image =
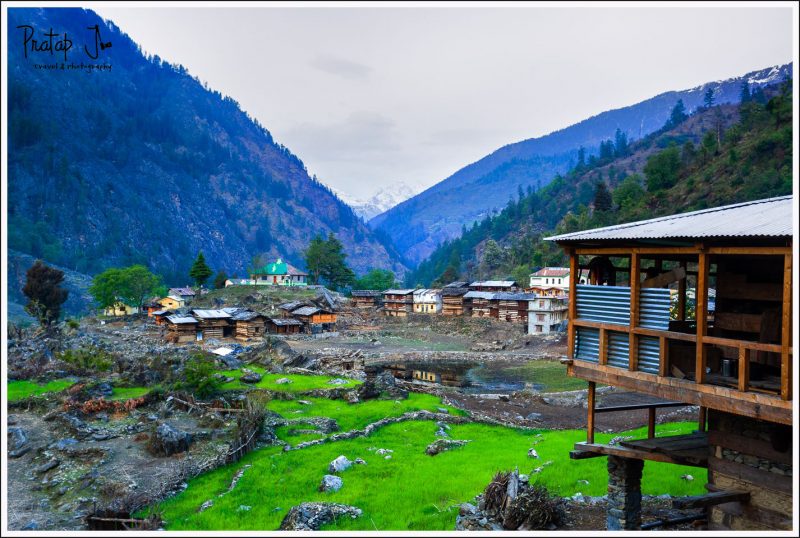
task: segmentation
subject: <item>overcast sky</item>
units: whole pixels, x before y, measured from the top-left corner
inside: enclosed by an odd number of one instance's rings
[[[401,180],[420,191],[507,143],[546,134],[608,109],[629,105],[669,90],[679,90],[792,60],[792,10],[787,7],[640,7],[380,8],[259,8],[197,8],[119,7],[109,4],[95,11],[116,23],[148,52],[184,66],[214,89],[231,96],[305,162],[311,174],[351,198],[366,198],[382,187]]]

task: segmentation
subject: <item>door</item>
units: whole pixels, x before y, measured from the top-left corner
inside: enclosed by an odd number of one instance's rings
[[[202,341],[203,339],[203,335],[202,331],[198,330],[196,333],[196,341]]]

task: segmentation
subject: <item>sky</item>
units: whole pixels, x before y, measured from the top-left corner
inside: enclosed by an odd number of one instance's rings
[[[310,173],[351,200],[364,199],[401,181],[419,192],[506,144],[547,134],[609,109],[627,106],[669,90],[681,90],[792,60],[792,10],[788,7],[659,6],[619,7],[553,7],[517,5],[510,7],[258,7],[128,7],[106,4],[93,7],[102,17],[112,20],[147,52],[185,66],[195,77],[234,99],[305,163]]]

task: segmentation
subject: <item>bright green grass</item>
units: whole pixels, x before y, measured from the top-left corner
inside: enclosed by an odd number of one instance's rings
[[[356,404],[349,404],[342,400],[333,400],[321,398],[306,398],[305,401],[310,401],[312,405],[304,405],[295,400],[273,400],[269,402],[268,408],[288,419],[300,419],[312,417],[329,417],[337,421],[342,432],[362,428],[383,418],[400,416],[405,413],[422,410],[435,411],[439,408],[447,408],[452,415],[464,415],[462,411],[442,404],[439,398],[431,395],[416,393],[410,393],[408,399],[392,400],[369,400]],[[308,433],[300,436],[288,436],[287,429],[313,429],[313,426],[303,424],[290,426],[276,431],[279,438],[292,444],[296,444],[310,438],[299,439],[299,437],[308,437]]]
[[[112,394],[109,400],[127,400],[141,397],[150,392],[151,389],[146,387],[114,387]]]
[[[185,491],[161,503],[166,529],[174,530],[275,530],[291,507],[305,501],[329,501],[355,505],[365,511],[360,518],[326,526],[327,530],[453,530],[459,503],[470,500],[486,486],[497,471],[518,467],[524,474],[548,461],[554,462],[532,476],[556,493],[566,496],[578,492],[594,496],[605,494],[607,485],[606,457],[570,461],[569,452],[575,442],[586,439],[583,431],[543,431],[538,438],[534,432],[483,424],[453,425],[451,431],[452,438],[474,440],[465,446],[430,458],[424,453],[425,447],[434,440],[435,424],[427,420],[393,424],[379,430],[368,437],[320,445],[296,451],[282,452],[281,447],[268,447],[248,454],[240,461],[215,470],[191,480]],[[646,461],[642,483],[644,494],[696,495],[704,492],[705,470]],[[362,457],[368,465],[355,465],[341,474],[345,486],[337,493],[320,493],[317,489],[330,461],[342,454],[351,459]],[[692,423],[659,425],[659,434],[687,433],[696,425]],[[221,497],[215,496],[226,490],[234,473],[246,464],[251,464],[233,491]],[[387,460],[371,451],[370,447],[394,449],[393,459]],[[537,440],[536,449],[541,457],[536,460],[527,457],[527,451]],[[197,508],[211,497],[214,501],[214,506],[198,514]],[[612,434],[597,434],[598,442],[608,442]],[[642,428],[626,434],[644,437],[646,429]],[[688,483],[679,477],[691,473],[696,479]],[[238,511],[241,505],[252,506],[250,511]],[[577,480],[589,480],[589,485],[578,484]]]
[[[352,388],[360,384],[358,380],[347,379],[347,384],[335,385],[327,383],[335,377],[315,375],[279,374],[267,373],[263,367],[254,365],[246,367],[262,375],[262,379],[259,383],[251,385],[238,381],[243,374],[242,369],[230,370],[220,370],[216,372],[235,379],[222,385],[222,390],[241,389],[253,386],[274,391],[293,392],[302,392],[317,389]],[[278,384],[274,382],[282,378],[289,378],[293,383],[283,384]]]
[[[35,395],[39,395],[51,392],[59,392],[71,386],[75,382],[68,380],[55,380],[42,385],[28,380],[16,380],[12,381],[8,381],[7,389],[8,395],[8,402],[15,402]]]

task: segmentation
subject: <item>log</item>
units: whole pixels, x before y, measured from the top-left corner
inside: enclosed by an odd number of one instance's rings
[[[641,287],[646,288],[660,288],[673,282],[678,281],[686,277],[686,270],[682,267],[677,267],[677,268],[646,280],[642,282]]]
[[[717,491],[702,495],[677,498],[672,501],[673,508],[678,509],[686,509],[705,508],[716,505],[731,502],[748,502],[750,497],[750,493],[746,491]]]

